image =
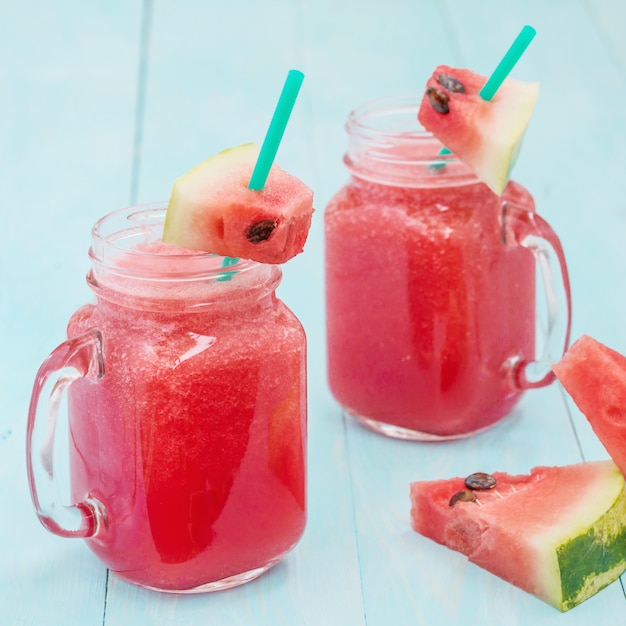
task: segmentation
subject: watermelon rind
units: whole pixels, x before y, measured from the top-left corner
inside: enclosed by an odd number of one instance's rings
[[[626,570],[626,486],[623,475],[612,461],[597,461],[558,467],[540,467],[532,469],[529,475],[513,476],[503,473],[493,473],[497,480],[496,488],[487,492],[477,492],[478,503],[461,501],[450,506],[450,498],[463,487],[463,479],[459,478],[434,481],[419,481],[411,484],[411,523],[417,532],[467,556],[470,561],[545,601],[561,611],[570,610],[614,581]]]
[[[559,608],[564,611],[572,608],[584,600],[590,597],[617,579],[626,569],[626,495],[623,488],[620,495],[610,509],[593,524],[573,538],[557,547],[557,555],[561,580],[561,600],[562,604]]]

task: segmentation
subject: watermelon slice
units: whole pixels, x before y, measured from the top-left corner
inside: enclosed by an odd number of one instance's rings
[[[622,473],[626,476],[626,357],[587,335],[583,335],[573,343],[559,362],[551,367],[558,379],[590,423],[594,431]]]
[[[164,242],[184,248],[208,252],[230,257],[240,257],[266,263],[283,263],[302,251],[307,238],[313,211],[312,203],[313,193],[305,184],[276,165],[272,166],[263,190],[251,191],[247,186],[259,154],[259,148],[251,143],[223,151],[204,161],[176,180],[168,205],[162,238]]]
[[[461,160],[471,168],[479,179],[486,183],[496,194],[501,195],[505,187],[521,146],[522,140],[538,95],[539,84],[506,79],[489,102],[484,100],[478,94],[488,79],[468,69],[457,69],[441,64],[435,70],[427,83],[418,114],[418,121]]]
[[[418,533],[465,555],[474,563],[547,602],[562,611],[571,609],[615,580],[626,568],[626,490],[624,477],[612,461],[597,461],[559,467],[536,467],[527,475],[514,476],[504,473],[494,473],[495,485],[482,490],[469,489],[463,478],[415,482],[411,484],[412,526]]]

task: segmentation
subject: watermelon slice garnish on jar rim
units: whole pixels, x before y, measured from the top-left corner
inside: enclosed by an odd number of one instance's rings
[[[504,80],[490,100],[485,100],[480,94],[488,79],[470,70],[453,68],[446,65],[439,65],[428,80],[418,113],[418,119],[425,129],[433,134],[445,147],[473,170],[477,177],[486,184],[498,195],[502,194],[519,153],[524,135],[537,99],[539,87],[538,83],[524,82],[508,78]]]
[[[218,254],[226,257],[251,259],[258,262],[278,264],[283,263],[302,251],[308,235],[313,211],[313,192],[297,178],[287,173],[276,164],[272,165],[263,188],[259,190],[249,189],[248,183],[259,154],[259,148],[252,142],[220,152],[197,165],[175,181],[166,214],[163,235],[163,242],[184,248]]]

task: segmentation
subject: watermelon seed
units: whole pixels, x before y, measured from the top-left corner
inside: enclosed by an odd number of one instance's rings
[[[444,73],[440,73],[437,77],[437,82],[450,91],[456,93],[465,93],[465,88],[462,82],[456,78],[450,75]]]
[[[449,105],[448,107],[449,97],[444,92],[437,89],[433,87],[428,87],[426,91],[426,95],[427,95],[431,104],[436,111],[440,113],[445,114],[449,113]]]
[[[473,491],[465,490],[461,490],[453,495],[449,502],[449,506],[452,507],[459,501],[466,502],[475,502],[479,504],[477,497]]]
[[[267,240],[269,238],[276,226],[276,221],[269,219],[265,219],[254,223],[250,226],[248,228],[246,232],[246,237],[249,242],[254,243],[258,243]]]
[[[491,475],[481,472],[477,472],[468,476],[465,480],[465,485],[468,489],[477,490],[488,490],[493,488],[496,484],[496,479]]]

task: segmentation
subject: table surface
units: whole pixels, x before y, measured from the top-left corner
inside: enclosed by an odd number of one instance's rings
[[[541,93],[513,176],[532,191],[539,210],[560,235],[569,264],[573,298],[573,339],[584,332],[626,353],[623,269],[626,259],[625,151],[619,147],[626,128],[626,42],[626,4],[619,0],[532,0],[463,2],[459,0],[317,0],[141,1],[0,0],[0,188],[4,194],[0,252],[0,507],[0,625],[258,625],[373,626],[476,624],[488,625],[626,624],[625,588],[619,580],[566,615],[475,566],[461,556],[419,536],[409,528],[408,484],[413,480],[465,475],[478,469],[525,473],[532,467],[608,458],[589,426],[556,384],[527,394],[512,416],[490,431],[465,440],[439,444],[421,444],[386,439],[343,419],[327,388],[325,368],[322,215],[326,202],[348,177],[340,161],[345,146],[344,119],[353,107],[372,98],[420,91],[433,68],[440,63],[469,67],[489,75],[523,24],[535,25],[538,35],[512,74],[519,79],[541,81]],[[302,320],[309,340],[309,520],[303,539],[284,561],[258,580],[231,591],[190,597],[161,594],[136,588],[111,576],[80,541],[57,538],[43,530],[32,509],[25,472],[25,422],[32,381],[39,363],[62,338],[70,313],[92,297],[84,282],[90,226],[99,216],[132,203],[167,199],[174,179],[200,160],[226,147],[262,139],[288,69],[299,68],[307,75],[276,161],[315,189],[317,210],[305,253],[285,265],[280,295]]]

